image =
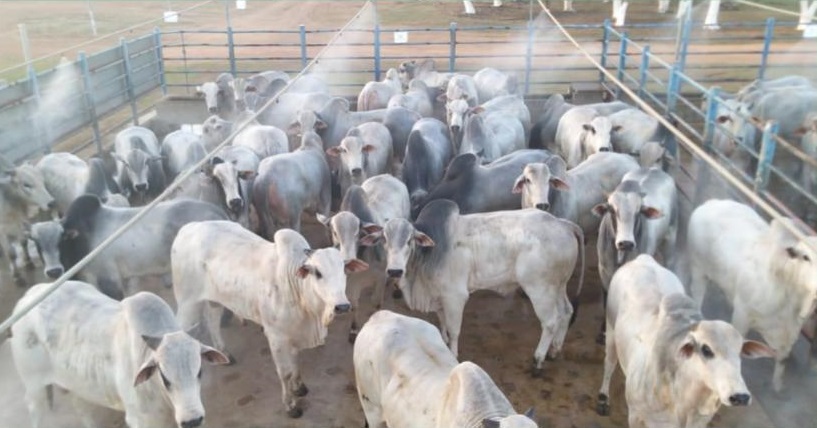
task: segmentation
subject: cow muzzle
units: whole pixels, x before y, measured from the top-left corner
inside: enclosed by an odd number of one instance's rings
[[[351,169],[351,174],[356,177],[358,177],[362,175],[362,168],[357,167]]]
[[[540,210],[545,211],[549,210],[550,206],[550,204],[548,203],[537,203],[536,205],[535,203],[535,208]]]
[[[240,198],[234,198],[229,201],[229,207],[232,211],[236,212],[240,210],[243,206],[243,200]]]
[[[181,425],[180,423],[181,428],[196,428],[202,425],[203,421],[203,416],[200,416],[200,417],[193,419],[181,422]]]
[[[599,152],[609,152],[612,150],[608,147],[601,147],[600,149],[599,147]]]
[[[141,183],[143,184],[138,184],[134,185],[134,189],[138,192],[143,192],[147,190],[148,188],[148,184],[146,183]]]
[[[730,405],[735,406],[746,406],[750,404],[751,400],[751,395],[747,393],[737,393],[739,394],[734,394],[729,397],[729,401]]]
[[[61,267],[56,267],[48,269],[45,272],[46,276],[53,279],[59,278],[63,273],[64,271],[63,267],[59,266]]]
[[[218,112],[218,108],[214,106],[215,107],[209,107],[208,109],[209,113],[214,114]]]
[[[404,271],[401,269],[388,269],[387,271],[387,275],[391,278],[401,278],[403,275]]]
[[[626,252],[631,251],[635,248],[635,243],[631,241],[621,241],[616,244],[618,250]]]
[[[335,305],[334,310],[335,314],[341,314],[349,312],[351,309],[351,304],[347,303],[345,303],[341,304]]]

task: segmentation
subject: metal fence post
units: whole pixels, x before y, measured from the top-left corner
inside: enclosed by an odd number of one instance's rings
[[[374,27],[374,81],[380,81],[381,70],[380,33],[380,26],[376,23]]]
[[[525,68],[525,80],[524,95],[529,94],[532,63],[533,47],[535,36],[535,26],[533,21],[528,21],[528,37],[526,49]]]
[[[125,75],[125,82],[132,115],[132,120],[134,125],[138,125],[138,109],[137,109],[135,93],[133,84],[132,69],[129,52],[129,49],[125,38],[120,38],[121,53],[123,60]]]
[[[603,36],[602,40],[601,53],[600,64],[605,70],[607,66],[607,60],[609,44],[611,20],[605,18],[603,28]],[[600,71],[599,74],[600,83],[604,83],[606,77],[604,73]]]
[[[765,30],[761,61],[758,71],[758,79],[763,80],[765,77],[765,73],[766,69],[775,27],[775,17],[769,17],[766,21],[766,25]]]
[[[703,145],[706,150],[711,150],[715,132],[717,128],[716,119],[717,117],[718,103],[717,99],[720,95],[720,88],[716,87],[711,87],[707,94],[707,106],[705,124],[705,128]]]
[[[450,38],[449,61],[449,72],[454,72],[455,67],[456,55],[456,42],[457,22],[451,22],[449,28]]]
[[[764,191],[768,183],[771,169],[771,165],[775,155],[776,143],[775,137],[779,129],[779,124],[775,121],[768,121],[764,127],[758,165],[755,177],[754,188],[756,192]]]
[[[51,148],[51,143],[50,132],[51,124],[49,123],[44,124],[42,119],[44,115],[40,114],[35,114],[31,117],[39,145],[43,150],[44,153],[49,153]],[[41,105],[41,96],[38,78],[36,71],[31,63],[29,63],[27,68],[28,80],[31,92],[37,107],[39,109]]]
[[[677,94],[679,87],[678,64],[674,64],[670,71],[669,81],[667,89],[666,111],[667,115],[673,113],[675,109]]]
[[[86,56],[84,52],[79,52],[78,59],[82,76],[83,84],[83,92],[87,109],[89,113],[93,132],[94,140],[98,153],[102,154],[102,146],[101,137],[98,120],[96,112],[95,104],[92,93],[93,89],[90,74],[90,72]]]
[[[306,66],[308,61],[307,54],[306,32],[305,25],[301,24],[303,25],[299,25],[300,50],[301,64],[301,69],[304,69]]]
[[[642,52],[641,64],[640,69],[638,95],[642,99],[647,81],[647,74],[649,69],[650,59],[650,54],[651,50],[649,45],[645,45]]]
[[[623,81],[625,71],[626,67],[627,51],[628,47],[628,37],[626,32],[623,32],[620,43],[619,56],[617,72],[617,78],[619,81]],[[616,100],[620,97],[621,90],[619,86],[616,86],[615,93]]]
[[[233,76],[237,76],[236,69],[236,63],[234,45],[234,36],[232,26],[227,26],[228,51],[230,68],[230,72]]]
[[[691,9],[684,16],[681,28],[681,32],[676,52],[675,63],[679,66],[679,70],[681,71],[685,70],[685,65],[688,52],[688,48],[692,30],[692,24]]]
[[[167,95],[167,86],[164,66],[163,59],[163,54],[161,32],[159,28],[155,26],[154,31],[154,43],[160,83],[160,85],[163,95]],[[185,74],[187,71],[185,69]]]

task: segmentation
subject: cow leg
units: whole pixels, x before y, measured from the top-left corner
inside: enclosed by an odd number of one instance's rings
[[[178,303],[177,318],[181,329],[189,333],[202,321],[204,302],[196,301],[182,301]],[[212,336],[209,325],[204,325],[209,335]],[[198,337],[199,341],[204,338]],[[212,344],[212,339],[210,339],[210,344]],[[223,348],[218,350],[223,351]]]
[[[602,305],[603,315],[602,320],[600,325],[600,329],[596,339],[597,344],[601,345],[605,345],[606,329],[606,318],[607,304],[608,292],[605,288],[602,291]]]
[[[49,411],[47,387],[38,385],[36,386],[26,386],[25,391],[26,389],[25,397],[27,406],[31,420],[32,428],[39,428],[44,426],[42,422],[44,414]]]
[[[602,384],[598,394],[596,412],[602,416],[609,416],[610,412],[609,397],[609,389],[612,376],[618,363],[617,349],[615,343],[615,334],[613,329],[608,322],[605,337],[605,350],[604,371]]]
[[[436,311],[437,316],[439,321],[440,327],[441,336],[446,345],[449,345],[449,337],[448,333],[444,319],[445,319],[445,311],[442,309]]]
[[[454,356],[458,357],[458,340],[461,329],[463,312],[468,296],[467,290],[464,295],[459,295],[452,292],[450,297],[443,297],[443,316],[441,324],[444,325],[448,335],[448,345]]]
[[[223,315],[224,309],[219,303],[210,302],[204,305],[204,318],[214,347],[220,350],[225,350],[225,345],[224,340],[221,334],[221,320]],[[231,362],[234,362],[234,358],[230,355]]]
[[[17,268],[17,257],[16,250],[13,246],[8,236],[4,233],[0,233],[0,245],[7,256],[9,260],[10,264],[10,269],[12,273],[12,277],[18,286],[25,286],[25,280],[20,273]]]
[[[20,241],[20,244],[23,256],[24,264],[27,270],[32,270],[36,267],[31,257],[29,250],[29,239],[25,238]]]
[[[560,321],[560,314],[553,310],[554,303],[558,309],[558,298],[546,292],[549,289],[557,288],[548,284],[542,284],[537,287],[524,287],[525,291],[529,297],[542,329],[540,340],[535,351],[533,373],[535,377],[541,375],[542,369],[542,364],[546,357],[551,344],[557,331]]]
[[[362,289],[369,285],[359,281],[364,278],[357,278],[347,277],[347,295],[352,306],[352,320],[348,337],[349,343],[354,343],[360,327],[363,323],[363,311],[359,304]],[[362,274],[365,275],[366,271]]]
[[[379,403],[373,403],[366,395],[359,393],[359,400],[362,406],[365,418],[366,426],[370,428],[387,428],[386,422],[382,414],[382,409]]]
[[[694,259],[694,255],[690,255],[689,265],[690,273],[690,292],[691,296],[699,308],[700,309],[707,290],[707,279],[703,270],[699,267],[697,262]]]
[[[267,334],[273,360],[281,383],[282,393],[282,400],[287,412],[287,415],[292,418],[298,418],[302,416],[303,412],[297,403],[297,396],[303,387],[303,395],[305,395],[306,388],[301,381],[298,373],[297,362],[297,350],[288,344],[281,343],[276,339]]]
[[[549,353],[554,357],[558,356],[561,352],[567,332],[569,328],[571,317],[573,313],[573,308],[565,290],[563,295],[561,304],[558,312],[560,317],[558,329]]]

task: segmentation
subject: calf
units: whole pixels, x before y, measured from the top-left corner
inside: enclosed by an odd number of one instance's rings
[[[135,280],[144,276],[159,276],[170,274],[170,247],[177,232],[186,222],[227,219],[226,213],[218,207],[205,202],[186,199],[161,202],[141,220],[128,229],[105,250],[82,269],[82,276],[110,296],[120,298],[135,291]],[[98,197],[91,195],[83,195],[76,199],[68,209],[62,221],[63,234],[58,247],[60,260],[65,269],[70,269],[101,243],[140,212],[140,208],[113,208],[102,205]]]
[[[353,358],[358,395],[365,414],[367,425],[371,427],[387,426],[392,428],[413,427],[481,427],[534,428],[538,425],[531,418],[530,411],[523,415],[518,415],[509,401],[483,369],[471,362],[457,363],[456,357],[449,351],[434,326],[422,320],[383,310],[374,314],[363,328],[355,345]]]
[[[388,173],[392,172],[393,154],[392,139],[389,130],[382,123],[370,122],[356,126],[350,129],[345,137],[338,146],[331,147],[325,151],[330,156],[340,158],[339,181],[341,191],[344,195],[351,184],[359,185],[368,178],[383,173]]]
[[[619,363],[626,377],[625,386],[629,427],[670,427],[705,428],[721,406],[747,406],[750,402],[751,396],[741,375],[741,356],[751,358],[772,356],[772,351],[762,343],[744,340],[740,332],[726,322],[704,320],[692,300],[684,294],[684,287],[674,274],[661,266],[649,255],[641,255],[617,271],[612,279],[607,306],[607,327],[603,383],[599,392],[597,411],[602,415],[609,415],[609,386],[615,367]]]
[[[368,234],[360,241],[364,245],[373,245],[383,240],[387,255],[387,274],[398,279],[407,304],[413,310],[425,312],[435,311],[439,317],[442,333],[455,357],[458,353],[458,342],[464,308],[470,293],[480,290],[492,290],[506,295],[520,286],[529,298],[542,327],[542,333],[534,354],[535,372],[539,372],[546,355],[556,355],[561,350],[573,310],[565,287],[581,254],[581,266],[578,291],[583,281],[584,250],[583,233],[576,225],[538,210],[504,211],[466,215],[461,215],[456,204],[448,199],[427,204],[413,225],[404,219],[389,219],[382,231]]]
[[[180,329],[168,304],[156,295],[142,292],[118,302],[100,293],[92,285],[76,281],[67,281],[12,326],[11,352],[25,389],[25,399],[35,428],[43,426],[43,416],[48,410],[49,392],[53,384],[74,394],[75,406],[87,426],[94,426],[92,415],[94,407],[99,406],[124,412],[126,424],[131,427],[166,427],[193,428],[202,425],[205,413],[200,396],[202,361],[225,365],[229,360],[222,353],[197,341]],[[40,284],[31,289],[17,304],[15,312],[26,306],[52,285]]]
[[[260,324],[267,338],[281,384],[283,401],[289,416],[296,418],[303,415],[296,398],[306,395],[308,391],[301,378],[297,357],[300,350],[316,347],[324,343],[328,326],[336,315],[351,310],[345,293],[346,272],[357,272],[368,268],[363,261],[352,259],[344,263],[338,250],[333,248],[313,250],[299,233],[288,229],[276,231],[273,244],[232,222],[214,221],[194,223],[182,228],[173,244],[172,253],[174,294],[178,305],[178,320],[185,329],[194,326],[205,313],[205,324],[215,347],[223,351],[225,345],[219,329],[219,321],[225,307],[237,316]]]
[[[777,392],[783,387],[784,360],[788,357],[803,325],[814,311],[817,300],[817,237],[811,235],[801,240],[785,227],[795,227],[790,219],[775,219],[769,224],[748,206],[729,200],[710,200],[695,209],[689,220],[687,246],[690,255],[691,293],[700,307],[709,281],[717,285],[733,306],[732,322],[740,333],[745,335],[750,329],[756,330],[769,344],[776,354],[772,385]]]

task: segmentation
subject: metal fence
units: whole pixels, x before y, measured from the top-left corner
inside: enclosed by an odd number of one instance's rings
[[[28,67],[28,77],[0,89],[0,153],[15,162],[49,151],[51,147],[65,138],[81,130],[90,128],[91,137],[88,143],[74,149],[78,150],[94,142],[100,151],[104,131],[100,125],[101,120],[124,107],[130,107],[130,117],[123,122],[110,126],[114,129],[128,122],[136,123],[139,113],[138,102],[140,97],[163,86],[164,78],[160,34],[155,32],[130,40],[122,39],[118,45],[92,55],[80,53],[75,61],[64,60],[57,67],[37,74],[32,67]]]

